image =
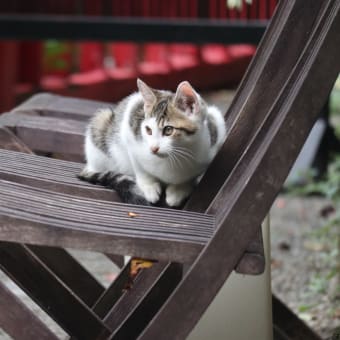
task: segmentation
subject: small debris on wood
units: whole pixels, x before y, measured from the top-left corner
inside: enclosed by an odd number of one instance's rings
[[[123,289],[124,292],[131,290],[133,286],[134,282],[135,281],[133,281],[141,269],[144,269],[151,268],[156,261],[138,258],[132,258],[130,262],[130,268],[128,280],[125,285]]]
[[[128,212],[128,216],[132,218],[133,218],[138,216],[139,215],[133,212]]]
[[[141,269],[144,269],[152,267],[155,261],[144,259],[137,258],[133,258],[131,261],[130,268],[130,275],[131,277],[135,277]]]

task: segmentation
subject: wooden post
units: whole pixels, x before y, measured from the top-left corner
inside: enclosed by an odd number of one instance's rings
[[[15,87],[17,71],[17,43],[10,41],[0,41],[0,75],[1,73],[0,82],[0,113],[14,107],[15,101]]]

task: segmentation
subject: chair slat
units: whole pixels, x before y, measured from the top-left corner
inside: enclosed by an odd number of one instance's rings
[[[41,116],[78,120],[86,121],[93,116],[93,114],[98,108],[109,107],[114,107],[115,105],[111,103],[82,99],[72,98],[46,93],[41,93],[33,96],[15,108],[12,112],[23,113],[35,113]]]
[[[130,282],[130,271],[131,261],[129,261],[122,269],[119,274],[107,289],[103,293],[97,300],[92,307],[93,310],[102,320],[112,308],[113,306],[122,295]]]
[[[0,267],[49,314],[55,319],[66,332],[79,338],[91,340],[99,338],[104,339],[108,336],[109,332],[100,319],[68,289],[55,276],[27,247],[17,244],[4,242],[0,242]]]
[[[156,263],[156,266],[149,268],[140,272],[133,283],[124,293],[114,306],[106,315],[104,319],[107,326],[116,333],[119,327],[124,327],[124,322],[133,312],[138,305],[143,302],[143,300],[152,287],[157,281],[161,276],[168,264],[162,263]]]
[[[28,153],[32,153],[30,149],[19,139],[8,129],[1,127],[1,123],[0,126],[0,147],[9,150],[18,151]]]
[[[84,164],[65,161],[44,157],[0,149],[0,156],[1,160],[0,167],[0,178],[11,181],[32,186],[43,189],[55,191],[62,193],[97,199],[121,202],[115,191],[103,188],[103,187],[90,184],[86,182],[79,180],[76,176],[81,170]]]
[[[17,137],[19,137],[28,147],[34,151],[38,151],[79,155],[83,155],[83,147],[84,135],[87,123],[88,122],[69,119],[65,119],[50,117],[44,117],[19,113],[7,113],[0,116],[0,126],[3,126],[15,129]]]
[[[163,264],[165,263],[155,263],[152,267],[143,271],[140,279],[131,290],[126,292],[126,294],[117,305],[118,306],[105,319],[106,324],[111,327],[115,324],[115,330],[109,340],[115,340],[136,339],[145,327],[159,310],[180,281],[182,276],[182,266],[177,263]],[[116,326],[120,320],[124,321],[116,330]]]
[[[90,307],[104,291],[104,287],[81,265],[70,255],[65,250],[61,248],[27,245],[28,249],[40,259],[43,263],[47,265],[50,270],[66,285],[85,303]]]
[[[1,198],[0,202],[1,238],[4,240],[53,246],[74,247],[124,255],[129,254],[145,258],[169,260],[184,262],[191,261],[198,253],[214,232],[214,216],[161,208],[136,206],[81,198],[29,187],[1,180],[0,193]]]
[[[57,336],[29,309],[5,286],[0,281],[0,308],[6,312],[0,312],[0,327],[14,339],[34,340],[38,339],[43,340],[58,340]]]
[[[273,295],[272,303],[273,309],[273,320],[274,326],[277,332],[286,335],[286,339],[300,339],[317,340],[321,340],[323,339],[319,336],[311,329],[299,318],[283,303],[279,299]]]

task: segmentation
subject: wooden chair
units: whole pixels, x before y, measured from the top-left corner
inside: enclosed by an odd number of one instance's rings
[[[3,148],[0,152],[0,267],[36,301],[74,339],[185,339],[233,270],[250,274],[261,273],[264,262],[258,228],[268,212],[323,105],[340,70],[340,19],[339,14],[340,0],[293,0],[280,2],[277,10],[226,116],[228,132],[227,140],[183,211],[120,204],[114,192],[79,181],[75,178],[82,164],[34,155],[30,152],[59,153],[79,156],[86,120],[101,103],[42,94],[34,97],[0,118],[0,141]],[[155,261],[150,268],[141,269],[136,276],[131,277],[129,264],[123,267],[118,277],[108,289],[104,288],[63,249],[74,248],[103,252],[116,261],[115,255],[130,255]],[[9,313],[0,313],[0,324],[12,337],[20,339],[53,339],[57,338],[0,283],[1,310],[7,309]],[[277,339],[294,338],[294,327],[285,333],[276,332]],[[18,322],[30,325],[17,328]],[[310,333],[309,339],[318,338]]]

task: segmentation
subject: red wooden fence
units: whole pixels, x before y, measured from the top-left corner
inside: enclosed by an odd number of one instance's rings
[[[62,94],[88,98],[114,101],[134,90],[136,77],[140,77],[152,86],[172,89],[183,79],[189,80],[196,88],[205,90],[223,86],[231,86],[238,83],[255,51],[255,47],[250,45],[233,45],[207,44],[199,46],[191,44],[176,44],[148,43],[140,44],[129,42],[100,43],[91,41],[78,43],[55,42],[54,54],[48,49],[53,42],[29,42],[4,42],[0,43],[0,55],[0,68],[3,75],[0,79],[0,110],[3,111],[13,106],[16,97],[29,94],[37,90],[50,91]],[[226,20],[269,19],[273,13],[277,0],[253,0],[253,5],[244,5],[241,11],[235,9],[231,10],[226,7],[226,0],[212,0],[208,1],[194,0],[105,0],[85,0],[81,1],[71,0],[38,0],[25,2],[12,0],[10,4],[0,4],[0,13],[12,12],[31,13],[79,14],[99,16],[106,15],[119,17],[126,16],[169,18],[212,18]]]

